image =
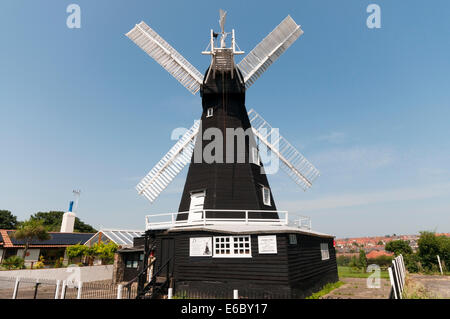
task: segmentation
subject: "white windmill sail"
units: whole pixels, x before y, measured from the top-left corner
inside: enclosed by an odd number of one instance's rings
[[[169,151],[151,170],[141,181],[136,187],[138,193],[144,195],[152,203],[186,165],[190,162],[194,148],[196,138],[199,131],[200,121],[196,121],[194,124],[179,140]]]
[[[281,23],[248,54],[238,65],[244,77],[246,88],[248,88],[266,71],[269,66],[281,56],[290,46],[294,42],[303,34],[300,26],[296,24],[294,20],[288,15]]]
[[[160,36],[144,22],[141,22],[125,35],[129,38],[165,69],[193,94],[195,95],[199,90],[203,80],[203,75],[180,54]]]
[[[320,174],[318,170],[299,152],[284,138],[280,134],[273,138],[273,128],[255,111],[252,108],[248,113],[251,125],[255,136],[262,142],[274,153],[279,157],[282,169],[300,186],[305,190],[311,187],[313,182]]]

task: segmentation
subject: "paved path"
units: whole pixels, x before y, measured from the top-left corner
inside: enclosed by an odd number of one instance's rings
[[[324,299],[388,299],[390,290],[390,285],[389,281],[385,279],[381,279],[381,288],[367,288],[367,278],[341,278],[341,280],[345,284],[322,297]]]
[[[426,275],[410,274],[409,277],[414,283],[419,283],[432,295],[441,298],[450,299],[450,277],[448,276],[430,275]]]

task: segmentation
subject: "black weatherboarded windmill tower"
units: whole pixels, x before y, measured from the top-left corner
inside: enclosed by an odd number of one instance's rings
[[[193,94],[201,91],[203,114],[137,186],[138,192],[153,202],[183,168],[189,163],[189,169],[178,212],[146,216],[145,256],[139,284],[140,296],[154,296],[171,285],[177,291],[199,292],[238,289],[243,296],[248,289],[258,292],[281,292],[285,295],[307,296],[327,283],[337,281],[337,270],[332,236],[311,231],[310,223],[305,227],[301,219],[290,222],[287,212],[277,210],[266,175],[268,169],[281,166],[294,181],[306,191],[320,173],[308,161],[254,110],[246,111],[245,92],[255,81],[303,32],[289,15],[237,65],[233,57],[245,53],[237,49],[234,29],[230,34],[224,30],[226,12],[220,10],[220,33],[211,32],[210,44],[202,54],[211,55],[211,63],[204,76],[143,21],[126,35],[162,66]],[[263,151],[271,158],[270,167],[264,167],[260,157]],[[226,38],[231,34],[231,43],[228,48]]]

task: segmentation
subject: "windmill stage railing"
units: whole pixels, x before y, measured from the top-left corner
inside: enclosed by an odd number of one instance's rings
[[[311,219],[305,216],[301,216],[293,221],[289,219],[288,211],[262,210],[237,210],[215,209],[167,213],[148,215],[146,217],[146,230],[153,230],[166,229],[176,227],[219,225],[257,225],[280,226],[290,226],[308,230],[311,230]],[[269,214],[279,216],[276,218],[261,218],[261,214]],[[221,214],[234,215],[234,217],[216,217]],[[256,215],[257,217],[252,217]]]

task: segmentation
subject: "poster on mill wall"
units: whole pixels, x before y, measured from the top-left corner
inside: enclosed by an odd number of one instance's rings
[[[277,244],[276,235],[266,235],[264,236],[258,236],[258,250],[259,254],[277,254]]]
[[[195,237],[191,238],[190,239],[190,253],[189,255],[193,257],[203,257],[212,256],[212,238],[210,237]]]

